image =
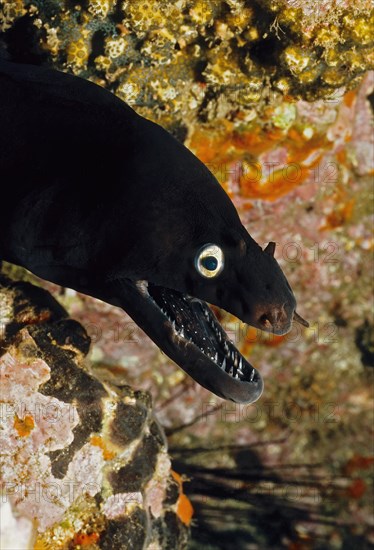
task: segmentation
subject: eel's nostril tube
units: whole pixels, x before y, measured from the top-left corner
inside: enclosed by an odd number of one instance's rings
[[[259,317],[258,321],[260,325],[267,329],[271,329],[272,327],[272,323],[269,318],[266,314],[264,314]]]

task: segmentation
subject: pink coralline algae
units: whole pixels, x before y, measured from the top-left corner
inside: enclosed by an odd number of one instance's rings
[[[129,548],[163,548],[166,540],[173,541],[173,548],[185,548],[189,528],[178,515],[179,489],[173,477],[164,434],[152,412],[150,396],[144,392],[134,391],[128,386],[113,385],[107,381],[103,384],[89,373],[89,364],[84,361],[89,348],[89,337],[78,323],[67,318],[67,314],[47,292],[24,283],[14,283],[0,275],[0,380],[1,384],[0,407],[0,443],[2,450],[0,461],[0,479],[2,491],[2,506],[1,547],[7,549],[47,548],[64,549],[90,545],[90,549]]]
[[[50,369],[44,360],[26,357],[20,349],[13,346],[0,358],[1,394],[1,412],[2,428],[0,436],[0,444],[2,449],[1,464],[1,482],[4,489],[17,513],[37,523],[39,531],[44,531],[60,520],[71,504],[72,492],[80,493],[86,491],[93,496],[100,488],[103,457],[100,449],[89,444],[84,445],[71,462],[66,475],[61,480],[52,475],[51,460],[47,453],[69,446],[74,438],[73,429],[80,422],[75,406],[37,392],[38,387],[49,380]],[[30,348],[36,352],[36,346],[26,328],[19,333],[22,340],[21,346],[30,352]],[[28,419],[32,421],[32,429],[22,431],[19,425]]]

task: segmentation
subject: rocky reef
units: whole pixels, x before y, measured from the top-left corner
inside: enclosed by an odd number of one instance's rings
[[[35,32],[37,44],[49,62],[62,69],[92,80],[114,92],[149,118],[156,119],[180,136],[186,132],[186,122],[202,121],[224,116],[244,122],[262,112],[269,103],[280,102],[286,96],[311,100],[334,97],[342,87],[354,88],[366,70],[374,67],[372,29],[374,21],[370,0],[355,2],[347,0],[317,2],[290,0],[268,0],[261,2],[246,0],[179,0],[175,3],[164,0],[133,1],[91,0],[83,2],[13,0],[0,2],[0,31],[6,31],[14,50],[19,50],[17,36]]]
[[[171,446],[180,463],[179,471],[191,474],[190,490],[197,514],[192,530],[196,550],[203,544],[217,550],[237,532],[239,549],[251,535],[251,548],[277,547],[298,550],[369,548],[374,542],[372,504],[373,346],[372,287],[373,260],[372,210],[374,73],[373,68],[373,14],[371,1],[331,0],[230,0],[124,1],[100,0],[72,1],[0,0],[0,26],[11,57],[18,61],[43,63],[94,81],[128,102],[139,113],[161,124],[187,145],[211,170],[235,203],[244,225],[261,246],[277,241],[276,255],[298,298],[300,312],[310,323],[310,329],[294,327],[289,335],[280,337],[265,336],[222,311],[215,310],[227,333],[265,377],[265,391],[260,401],[249,408],[224,403],[196,385],[152,344],[124,312],[95,300],[41,281],[15,266],[5,265],[5,272],[46,287],[86,329],[91,338],[90,363],[100,381],[95,390],[101,402],[116,398],[141,417],[145,409],[144,390],[152,393],[158,418],[169,435]],[[93,540],[78,537],[93,534],[79,523],[62,531],[72,545]],[[19,416],[12,428],[29,432],[33,421]],[[3,293],[2,315],[10,321],[14,316]],[[76,428],[68,426],[54,437],[69,438]],[[188,506],[179,493],[178,514],[188,513]],[[131,509],[143,517],[145,495],[142,503],[134,502]],[[185,526],[172,513],[168,525]],[[142,390],[138,395],[124,388],[129,384]],[[105,440],[109,452],[119,443]],[[240,447],[240,462],[232,447]],[[139,493],[135,487],[122,492]],[[264,496],[260,503],[252,493]],[[164,456],[161,442],[157,454]],[[47,548],[43,538],[39,547]]]
[[[91,342],[82,326],[71,318],[49,293],[28,283],[15,282],[0,276],[0,369],[1,385],[0,408],[1,444],[0,475],[2,495],[1,548],[6,549],[70,549],[74,548],[107,549],[170,549],[186,547],[192,511],[190,503],[183,493],[181,476],[172,471],[164,433],[152,411],[151,397],[145,392],[132,390],[129,386],[116,386],[93,376],[85,359]]]

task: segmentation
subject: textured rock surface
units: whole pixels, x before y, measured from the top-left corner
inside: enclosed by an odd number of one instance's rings
[[[280,494],[290,503],[308,507],[311,499],[327,522],[307,521],[292,511],[296,529],[277,542],[278,548],[318,550],[372,547],[373,543],[372,474],[373,379],[372,254],[374,247],[372,225],[373,130],[370,103],[374,107],[373,72],[364,74],[373,64],[371,4],[368,0],[263,0],[205,0],[112,2],[107,0],[81,2],[0,1],[4,15],[2,24],[13,30],[20,59],[40,58],[40,46],[45,59],[57,67],[95,81],[129,102],[140,113],[168,128],[207,164],[231,196],[247,229],[261,245],[277,240],[276,256],[284,269],[299,300],[300,312],[311,322],[310,330],[294,328],[287,337],[274,338],[258,333],[222,311],[216,311],[229,334],[265,376],[266,384],[262,399],[252,407],[240,408],[215,400],[167,359],[122,310],[38,280],[55,294],[92,337],[91,357],[97,371],[104,369],[112,383],[120,380],[152,392],[160,421],[171,431],[200,417],[199,422],[171,437],[183,458],[193,455],[191,447],[223,446],[213,457],[211,452],[193,457],[201,476],[205,468],[223,467],[229,476],[233,458],[223,445],[254,446],[267,467],[292,472]],[[202,533],[211,535],[209,543],[214,550],[222,548],[226,536],[231,545],[240,524],[237,503],[229,505],[225,497],[234,493],[219,479],[214,503],[206,502],[204,492],[196,495],[196,548],[201,548]],[[244,521],[254,537],[253,548],[263,549],[270,533],[267,518],[259,514],[256,500],[254,515],[246,515]],[[321,493],[310,493],[304,482],[314,483],[308,465],[321,467]],[[262,486],[254,463],[252,476],[258,481],[272,522],[270,500],[278,491]],[[237,490],[247,505],[252,503],[251,486],[241,479]],[[302,465],[301,487],[294,486],[294,465]],[[287,514],[288,506],[274,498],[277,517]],[[343,474],[349,476],[337,491],[332,481]],[[32,278],[26,271],[7,266],[18,277]],[[222,407],[213,414],[206,412],[218,404]],[[36,35],[31,49],[26,37]]]
[[[171,470],[164,434],[152,412],[150,396],[144,392],[135,392],[128,386],[116,386],[98,380],[89,373],[85,358],[91,342],[82,326],[69,318],[61,306],[45,291],[26,283],[15,283],[1,276],[0,283],[0,325],[2,329],[0,341],[1,411],[1,450],[0,469],[2,492],[2,548],[78,548],[82,547],[110,549],[185,548],[190,516],[181,487]]]
[[[261,2],[250,0],[180,0],[173,2],[166,0],[129,1],[91,0],[85,2],[0,0],[0,30],[18,30],[23,39],[28,33],[25,17],[37,35],[37,40],[46,57],[60,68],[91,79],[113,91],[150,118],[156,118],[182,138],[186,131],[186,121],[210,119],[225,116],[236,119],[240,109],[242,119],[251,119],[266,108],[269,102],[281,101],[284,96],[299,97],[310,100],[330,97],[343,87],[357,85],[361,75],[374,66],[371,0],[355,2],[349,0],[325,1],[269,0]]]

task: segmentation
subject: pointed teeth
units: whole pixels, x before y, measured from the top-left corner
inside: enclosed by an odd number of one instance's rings
[[[252,382],[254,378],[255,374],[255,370],[253,369],[252,368],[252,372],[250,376],[250,381]]]
[[[235,380],[240,381],[244,380],[248,381],[249,379],[246,368],[246,373],[243,372],[245,360],[230,341],[212,313],[202,308],[208,330],[212,333],[212,342],[209,333],[201,337],[198,346],[196,340],[192,332],[192,328],[182,322],[178,321],[174,318],[175,312],[178,308],[178,304],[170,303],[169,306],[163,304],[158,306],[164,316],[169,320],[172,329],[177,336],[194,344],[209,359]],[[255,370],[251,371],[250,381],[254,380]],[[215,337],[216,349],[211,347]],[[299,316],[295,311],[295,319]],[[169,314],[169,307],[170,306],[172,313]]]
[[[294,320],[304,326],[308,328],[310,326],[308,322],[305,320],[295,311],[293,316],[293,320]]]

